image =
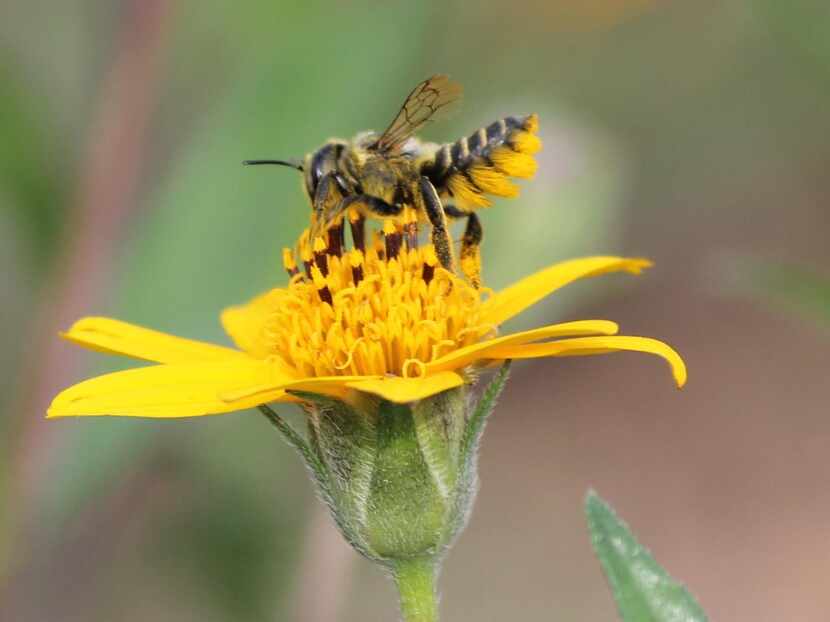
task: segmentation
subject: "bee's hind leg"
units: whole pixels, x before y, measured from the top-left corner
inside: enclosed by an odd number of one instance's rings
[[[474,212],[467,215],[467,222],[461,242],[460,259],[461,270],[472,286],[478,289],[481,284],[481,265],[480,248],[483,238],[483,230],[480,221]]]
[[[460,255],[460,269],[472,286],[478,289],[481,284],[480,273],[481,269],[480,248],[483,237],[483,230],[479,219],[475,213],[462,210],[450,203],[444,206],[444,211],[447,217],[454,220],[466,218],[467,222],[461,242]]]
[[[432,227],[431,240],[440,263],[447,270],[454,271],[454,261],[451,243],[448,230],[446,214],[435,188],[427,177],[421,176],[418,185],[419,194],[423,204],[424,210]]]

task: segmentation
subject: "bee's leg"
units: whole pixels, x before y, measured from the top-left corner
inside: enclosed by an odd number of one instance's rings
[[[366,215],[370,215],[380,219],[398,216],[404,208],[400,205],[390,204],[383,200],[369,195],[360,194],[345,197],[337,206],[335,214],[345,214],[353,207],[359,216],[353,218],[350,214],[349,219],[353,242],[357,250],[365,251],[365,232],[364,227]]]
[[[313,212],[312,219],[312,233],[314,237],[321,235],[323,231],[332,221],[338,212],[338,208],[343,199],[344,193],[335,172],[329,172],[323,176],[318,184],[316,189],[312,207]]]
[[[447,204],[443,206],[445,214],[448,218],[454,219],[458,219],[466,217],[470,214],[470,212],[466,212],[451,204]]]
[[[473,287],[479,289],[481,282],[480,272],[481,268],[480,247],[483,237],[483,230],[479,219],[475,213],[462,210],[456,206],[449,204],[444,206],[444,211],[447,217],[453,219],[467,218],[467,222],[461,242],[460,257],[460,265],[462,272]]]
[[[342,211],[354,206],[362,207],[368,213],[378,218],[394,217],[399,215],[403,209],[402,205],[391,204],[379,198],[373,196],[361,194],[362,195],[352,195],[345,198],[338,209]]]
[[[481,267],[480,246],[483,239],[483,231],[479,219],[475,213],[469,213],[467,216],[467,222],[461,242],[460,260],[461,270],[472,286],[478,289],[481,283]]]
[[[418,189],[425,213],[432,226],[431,240],[440,263],[447,270],[454,271],[454,259],[447,224],[447,218],[436,189],[426,176],[422,176],[418,183]]]

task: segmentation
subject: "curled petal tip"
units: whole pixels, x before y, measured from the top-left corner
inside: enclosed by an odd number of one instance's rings
[[[630,265],[629,269],[631,273],[636,274],[640,274],[643,270],[648,269],[654,266],[654,262],[652,260],[645,258],[632,258],[630,261]]]

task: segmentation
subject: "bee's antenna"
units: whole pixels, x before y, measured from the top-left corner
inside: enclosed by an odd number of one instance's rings
[[[294,161],[289,161],[270,159],[258,159],[256,160],[247,160],[243,161],[243,165],[261,165],[266,164],[287,166],[302,172],[304,170],[301,163]]]

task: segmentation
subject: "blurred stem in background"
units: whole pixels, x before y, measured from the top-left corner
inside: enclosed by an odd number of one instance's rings
[[[10,540],[3,544],[5,572],[16,561],[11,542],[24,543],[26,539],[17,537],[18,532],[31,526],[30,494],[51,464],[47,456],[54,450],[56,428],[47,426],[42,416],[53,392],[73,379],[80,356],[57,341],[56,334],[92,306],[102,303],[109,288],[110,272],[137,203],[136,194],[151,130],[151,121],[158,99],[163,53],[169,28],[172,0],[132,0],[124,5],[120,36],[115,41],[113,59],[101,86],[96,111],[91,118],[86,154],[79,169],[77,192],[63,239],[59,241],[51,282],[40,291],[42,298],[33,324],[17,398],[10,412],[26,414],[17,419],[22,429],[9,436],[16,439],[16,445],[12,447],[4,535]]]

